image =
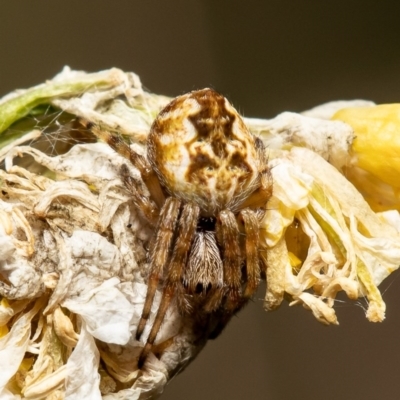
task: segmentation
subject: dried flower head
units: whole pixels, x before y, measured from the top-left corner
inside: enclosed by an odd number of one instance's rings
[[[240,256],[240,265],[267,265],[265,309],[278,308],[286,294],[293,304],[303,304],[323,323],[337,323],[333,304],[338,291],[344,291],[352,300],[364,295],[369,303],[367,318],[372,321],[383,321],[385,308],[377,285],[400,265],[399,209],[394,177],[398,167],[386,156],[384,175],[381,171],[383,159],[372,151],[376,135],[398,123],[390,108],[379,108],[370,103],[331,103],[302,114],[284,113],[271,120],[242,119],[221,95],[188,95],[172,100],[143,91],[138,76],[115,69],[91,74],[66,69],[52,80],[29,90],[14,92],[0,100],[0,284],[0,397],[7,399],[135,399],[157,397],[170,377],[181,371],[206,343],[210,332],[199,328],[210,313],[182,312],[184,303],[192,310],[209,298],[207,291],[196,291],[198,281],[208,288],[207,279],[186,273],[174,290],[183,290],[183,295],[173,297],[190,301],[171,301],[159,321],[156,337],[141,371],[137,364],[165,296],[166,274],[153,287],[148,280],[154,270],[154,262],[148,257],[164,204],[153,184],[160,182],[162,196],[180,201],[175,226],[184,225],[184,211],[198,209],[198,216],[190,218],[193,232],[188,252],[194,269],[201,250],[215,248],[222,264],[228,255]],[[223,265],[220,298],[210,310],[218,324],[232,292],[243,300],[252,274],[235,268],[240,285],[227,284]],[[157,178],[145,178],[145,169],[96,139],[100,131],[120,138],[123,149],[148,161]],[[379,198],[369,192],[362,173],[373,175],[380,194],[392,190],[391,203],[380,208]],[[179,241],[179,227],[172,236],[167,258],[171,260]],[[93,135],[79,123],[83,119],[102,129]],[[237,230],[258,245],[252,247],[248,239],[228,240]],[[244,222],[244,228],[227,228],[239,215]],[[178,148],[169,133],[180,136]],[[143,319],[144,303],[150,312]],[[254,281],[256,286],[262,273],[257,272]],[[152,286],[152,300],[145,301]],[[143,332],[136,335],[141,319]],[[146,141],[151,155],[146,159]],[[357,189],[346,177],[354,178]],[[239,251],[227,250],[228,243]],[[139,206],[148,200],[149,208]],[[199,303],[189,296],[200,296]],[[152,126],[155,117],[167,106]],[[213,190],[222,183],[223,190]],[[372,124],[366,116],[374,116]]]

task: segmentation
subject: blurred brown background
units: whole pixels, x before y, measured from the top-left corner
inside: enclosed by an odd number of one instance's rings
[[[75,69],[94,71],[114,66],[137,72],[148,90],[174,96],[196,88],[211,86],[224,93],[245,116],[271,117],[284,110],[300,111],[329,100],[363,98],[381,103],[400,101],[400,1],[365,1],[213,0],[205,1],[185,0],[53,1],[0,1],[1,22],[0,27],[0,96],[16,88],[31,86],[53,76],[66,64]],[[400,331],[400,279],[397,272],[381,285],[388,306],[387,321],[376,326],[365,319],[362,300],[357,304],[344,298],[337,306],[340,327],[323,327],[309,313],[300,307],[290,308],[285,304],[276,313],[265,313],[262,308],[263,287],[253,302],[234,319],[218,339],[210,343],[188,369],[170,383],[162,399],[230,399],[271,400],[311,399],[394,400],[400,398],[400,346],[397,342]]]

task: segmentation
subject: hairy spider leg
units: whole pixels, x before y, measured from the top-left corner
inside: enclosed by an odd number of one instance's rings
[[[146,219],[154,226],[157,224],[159,216],[160,211],[159,209],[149,196],[144,193],[141,189],[142,185],[139,180],[131,176],[128,168],[124,163],[121,167],[120,174],[124,183],[130,194],[133,202],[137,208],[141,210]]]
[[[217,239],[223,254],[222,258],[223,262],[224,283],[224,288],[217,288],[210,294],[208,299],[204,306],[204,310],[209,313],[210,321],[214,321],[208,334],[208,339],[215,339],[222,331],[232,316],[236,312],[242,307],[245,302],[242,298],[241,287],[242,286],[241,261],[239,239],[240,232],[236,218],[233,212],[229,210],[222,210],[217,221]]]
[[[219,224],[217,224],[221,230],[222,246],[223,250],[223,263],[224,279],[227,289],[228,287],[227,298],[224,307],[227,311],[233,311],[237,309],[241,302],[241,271],[239,237],[239,229],[236,218],[233,212],[229,210],[222,210],[219,215]]]
[[[166,200],[161,210],[158,225],[156,228],[156,235],[150,250],[150,273],[147,292],[143,310],[136,334],[136,339],[139,340],[145,327],[150,314],[151,308],[156,290],[169,256],[180,209],[181,201],[172,197],[166,198]]]
[[[172,256],[167,269],[169,271],[165,281],[164,288],[158,311],[154,321],[145,346],[143,349],[138,362],[138,368],[141,369],[148,355],[151,350],[172,299],[173,299],[176,290],[181,284],[183,270],[186,265],[188,256],[195,232],[200,211],[198,206],[190,203],[184,205],[179,219],[175,244],[173,250]]]
[[[251,297],[257,289],[260,281],[260,276],[261,272],[260,269],[258,249],[259,239],[259,223],[255,211],[248,209],[244,209],[239,214],[239,216],[242,220],[244,224],[245,238],[245,248],[246,270],[247,279],[243,296],[245,300],[251,298]]]
[[[258,208],[265,208],[266,205],[272,194],[273,187],[271,174],[269,168],[265,167],[260,173],[260,183],[258,188],[245,199],[243,203],[240,204],[240,209],[251,208],[253,209]]]
[[[156,203],[159,208],[164,204],[165,198],[157,176],[150,164],[145,157],[133,151],[130,147],[119,135],[111,133],[99,126],[83,119],[79,121],[96,136],[106,143],[119,154],[130,161],[134,167],[138,169],[143,181],[148,189],[152,198]]]

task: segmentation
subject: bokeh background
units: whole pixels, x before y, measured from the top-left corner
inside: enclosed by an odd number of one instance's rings
[[[145,0],[93,1],[64,0],[4,1],[0,2],[1,23],[0,28],[0,96],[16,88],[29,87],[55,75],[66,64],[75,69],[95,71],[115,66],[138,73],[146,87],[153,92],[174,96],[198,88],[210,86],[225,94],[245,116],[272,117],[282,111],[300,111],[330,100],[362,98],[382,103],[400,101],[400,2],[392,1],[347,0],[321,1],[271,0],[267,1],[245,0]],[[400,397],[400,346],[398,342],[400,330],[400,279],[396,273],[381,285],[388,308],[386,322],[379,324],[368,323],[364,315],[365,303],[341,298],[337,305],[340,326],[326,328],[315,321],[310,312],[300,307],[290,308],[285,304],[275,313],[266,313],[262,308],[263,287],[251,303],[230,324],[218,339],[210,343],[194,362],[168,385],[162,399],[214,400],[219,399],[281,400],[310,399],[394,400]]]

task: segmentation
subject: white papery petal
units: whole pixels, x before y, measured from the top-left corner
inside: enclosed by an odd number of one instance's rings
[[[278,198],[286,207],[296,210],[306,207],[309,201],[309,194],[311,190],[314,179],[310,174],[303,173],[299,168],[296,168],[294,164],[284,159],[279,158],[273,160],[271,167],[271,171],[273,182],[273,197]]]
[[[99,387],[100,381],[100,377],[98,370],[100,356],[93,337],[91,336],[86,328],[85,322],[82,322],[80,336],[77,344],[66,365],[67,369],[65,400],[81,400],[85,399],[96,400],[101,400],[102,398]]]
[[[17,395],[15,395],[6,389],[5,388],[2,390],[0,390],[0,399],[3,400],[20,400],[21,398],[21,396]]]
[[[377,214],[384,222],[389,224],[394,227],[397,231],[399,234],[400,232],[400,215],[399,211],[395,210],[384,211],[386,212],[377,213]]]
[[[134,307],[126,298],[116,286],[120,283],[119,278],[112,278],[102,283],[98,288],[86,292],[81,295],[67,300],[63,302],[63,306],[74,312],[82,317],[86,323],[87,331],[96,338],[104,342],[124,345],[130,340],[130,322],[134,313]]]
[[[397,269],[400,264],[400,241],[389,237],[368,238],[360,234],[356,229],[354,221],[352,222],[352,234],[357,244],[357,246],[362,255],[363,259],[373,278],[375,285],[379,285],[390,273]]]
[[[295,210],[285,206],[284,204],[275,197],[272,197],[268,204],[268,209],[263,220],[263,224],[265,227],[264,231],[266,243],[268,247],[272,247],[276,245],[281,238],[285,231],[285,230],[293,221],[295,213]]]
[[[252,132],[260,136],[268,149],[286,149],[294,146],[305,147],[318,154],[338,168],[344,166],[348,158],[349,148],[354,138],[354,133],[352,128],[347,124],[340,121],[325,120],[306,116],[291,112],[284,112],[272,119],[268,120],[244,119]]]
[[[12,256],[13,252],[15,251],[15,247],[13,241],[11,237],[7,235],[3,235],[5,236],[0,236],[0,261],[5,260]]]

